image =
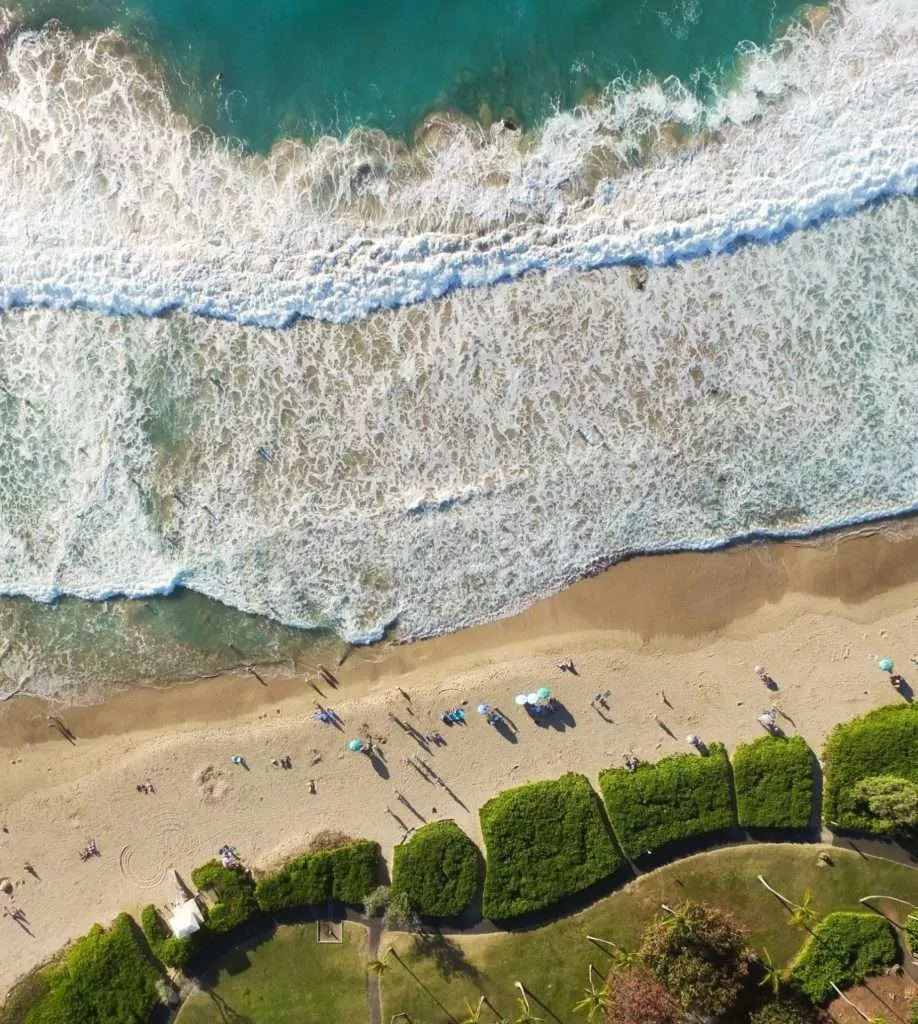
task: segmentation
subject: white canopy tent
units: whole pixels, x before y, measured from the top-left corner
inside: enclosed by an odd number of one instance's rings
[[[180,938],[186,937],[198,931],[203,923],[203,915],[195,899],[188,899],[174,909],[169,921],[169,927],[175,937]]]

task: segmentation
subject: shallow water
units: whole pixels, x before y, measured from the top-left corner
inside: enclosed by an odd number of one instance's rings
[[[38,0],[21,8],[24,22],[36,28],[51,16],[82,32],[114,26],[167,67],[173,103],[222,134],[239,138],[256,149],[267,150],[279,137],[343,133],[362,125],[409,139],[420,118],[430,110],[453,109],[474,117],[511,115],[532,128],[557,106],[569,108],[618,77],[675,76],[704,90],[707,77],[730,72],[737,42],[767,43],[798,6],[796,0],[761,3],[708,0],[471,0],[455,4],[408,0],[395,4],[371,0],[262,0],[83,0]]]

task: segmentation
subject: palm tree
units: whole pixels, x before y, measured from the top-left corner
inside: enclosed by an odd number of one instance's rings
[[[466,1000],[467,1014],[460,1022],[460,1024],[479,1024],[483,1006],[485,1002],[485,997],[481,995],[477,1007],[473,1008]]]
[[[851,1006],[862,1019],[870,1024],[870,1020],[865,1013],[842,992],[834,982],[829,982],[830,985],[842,999],[847,1004]]]
[[[675,930],[683,935],[691,935],[695,929],[694,923],[689,917],[684,904],[680,904],[674,908],[664,903],[660,906],[669,916],[667,919],[668,924]]]
[[[515,981],[514,985],[519,991],[521,995],[517,998],[518,1008],[518,1014],[514,1024],[543,1024],[542,1018],[536,1017],[532,1012],[526,991],[524,985],[519,981]]]
[[[573,1006],[572,1011],[576,1013],[584,1013],[588,1021],[592,1021],[596,1015],[601,1013],[608,1007],[608,994],[606,985],[602,985],[597,989],[593,978],[594,968],[590,963],[588,973],[588,987],[585,991],[585,995]]]
[[[770,985],[774,996],[778,996],[782,982],[782,978],[780,969],[776,967],[767,949],[763,947],[762,955],[759,959],[763,969],[763,976],[759,984],[761,986]]]
[[[518,1013],[513,1024],[544,1024],[543,1019],[533,1015],[529,1006],[528,1001],[522,998],[517,998],[518,1008]]]
[[[624,971],[630,970],[640,965],[641,961],[640,954],[636,951],[630,951],[621,947],[613,959],[613,965],[617,970]]]
[[[792,927],[808,927],[809,923],[816,917],[815,910],[811,906],[812,900],[812,891],[806,890],[800,903],[795,905],[789,921]]]
[[[768,883],[762,874],[759,874],[756,879],[771,893],[790,909],[794,905],[793,902],[786,897]]]
[[[390,946],[386,951],[381,958],[372,960],[367,963],[366,969],[378,977],[382,976],[390,967],[388,962],[389,955],[393,952]]]

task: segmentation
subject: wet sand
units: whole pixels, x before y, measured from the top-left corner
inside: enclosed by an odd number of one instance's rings
[[[424,669],[444,673],[451,668],[485,666],[500,650],[512,657],[514,646],[523,645],[533,654],[566,651],[562,638],[583,633],[606,633],[611,644],[631,649],[694,650],[718,635],[751,635],[792,619],[800,610],[836,612],[856,622],[875,620],[885,608],[898,607],[902,596],[888,593],[918,582],[918,520],[904,518],[837,532],[814,540],[754,543],[705,553],[688,552],[635,557],[585,579],[511,617],[416,643],[352,648],[344,665],[326,664],[348,695],[381,681],[414,675]],[[326,693],[336,692],[322,681],[317,664],[313,671],[294,676],[282,668],[258,668],[258,676],[242,671],[171,686],[126,688],[98,705],[68,707],[66,719],[77,735],[89,738],[197,722],[219,722],[285,701],[317,699],[314,683]],[[23,696],[0,706],[0,744],[8,746],[54,739],[44,718],[47,711],[60,711],[61,705]]]

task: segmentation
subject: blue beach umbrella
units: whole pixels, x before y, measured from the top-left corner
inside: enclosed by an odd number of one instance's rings
[[[348,742],[348,746],[349,750],[353,752],[359,752],[363,750],[363,742],[358,739],[354,739]]]
[[[537,695],[540,700],[548,700],[551,696],[551,691],[546,687],[542,687],[537,691]]]
[[[518,694],[515,698],[515,702],[517,706],[522,706],[526,705],[529,701],[527,695],[523,694]]]
[[[479,704],[477,709],[479,713],[484,714],[488,714],[490,711],[489,705],[483,703]]]
[[[884,658],[878,661],[878,665],[879,669],[885,672],[890,672],[893,670],[894,664],[892,660],[888,658]]]

